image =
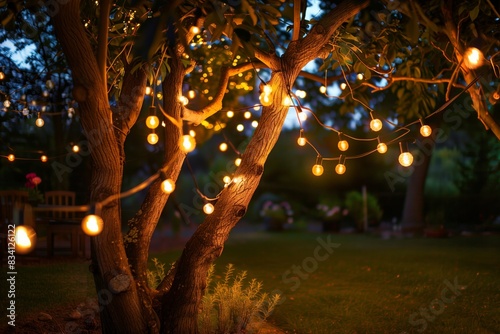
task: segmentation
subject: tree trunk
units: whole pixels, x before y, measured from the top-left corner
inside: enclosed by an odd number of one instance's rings
[[[423,232],[425,225],[424,212],[425,184],[431,159],[432,159],[432,151],[435,144],[435,141],[430,141],[431,147],[427,146],[425,152],[421,151],[419,152],[420,158],[417,163],[413,165],[413,172],[410,176],[407,185],[405,200],[401,224],[403,231],[410,233],[420,234]]]
[[[96,203],[121,192],[122,170],[123,157],[120,151],[121,143],[114,130],[112,116],[105,87],[92,50],[79,16],[80,0],[70,0],[65,4],[60,4],[58,13],[53,18],[56,33],[66,55],[74,80],[74,98],[79,103],[82,126],[89,142],[92,162],[91,191],[91,202]],[[92,268],[101,311],[102,333],[148,333],[148,322],[155,323],[154,319],[148,318],[138,295],[135,282],[131,274],[121,235],[121,221],[119,200],[115,200],[102,208],[101,216],[104,221],[104,228],[101,234],[91,239],[92,249]]]

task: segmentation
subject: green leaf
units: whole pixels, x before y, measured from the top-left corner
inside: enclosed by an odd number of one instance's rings
[[[478,17],[479,11],[479,4],[469,12],[469,15],[471,19],[471,21],[473,21]]]

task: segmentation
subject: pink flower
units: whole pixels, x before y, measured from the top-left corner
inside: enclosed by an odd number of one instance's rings
[[[37,176],[36,176],[32,178],[31,181],[35,186],[36,186],[42,182],[41,178]]]
[[[29,180],[33,179],[33,178],[37,177],[36,173],[29,173],[26,175],[26,179]]]

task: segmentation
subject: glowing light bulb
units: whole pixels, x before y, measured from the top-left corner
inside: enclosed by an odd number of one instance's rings
[[[78,145],[74,145],[72,146],[72,150],[74,153],[78,153],[80,150],[79,146]]]
[[[285,98],[283,100],[283,106],[292,106],[293,104],[293,102],[291,98],[289,97],[291,96],[285,96]]]
[[[5,108],[9,108],[11,106],[11,102],[9,100],[5,100],[3,103],[3,104]]]
[[[371,130],[376,132],[381,130],[382,128],[382,123],[380,119],[372,119],[370,122],[370,128]]]
[[[341,83],[340,86],[341,90],[344,90],[347,86],[347,84],[345,83]]]
[[[15,157],[14,154],[9,154],[7,157],[7,159],[11,162],[15,161]]]
[[[482,52],[482,51],[474,47],[470,47],[465,51],[464,56],[464,63],[467,68],[471,69],[475,69],[481,66],[484,62],[484,56]]]
[[[160,123],[158,117],[154,115],[151,115],[146,118],[146,126],[151,129],[154,129],[158,127]]]
[[[236,158],[235,160],[235,164],[236,166],[240,166],[242,159],[240,158]]]
[[[299,112],[298,115],[298,117],[302,122],[307,120],[308,117],[306,113],[304,112]]]
[[[147,138],[147,142],[152,145],[154,145],[158,143],[159,139],[158,135],[155,133],[152,133],[148,134]]]
[[[168,194],[172,193],[175,189],[175,183],[172,179],[168,178],[168,179],[163,180],[161,184],[161,189],[164,193]]]
[[[15,248],[16,253],[22,254],[26,254],[30,252],[35,248],[36,240],[36,232],[30,226],[20,225],[15,228],[15,242],[16,250]]]
[[[297,144],[300,146],[305,146],[307,142],[306,138],[302,137],[299,137],[297,141]]]
[[[413,162],[413,155],[409,152],[402,152],[399,156],[398,160],[400,164],[404,167],[409,167]]]
[[[227,143],[224,142],[219,145],[219,150],[223,152],[227,151],[228,147]]]
[[[231,177],[227,175],[223,177],[223,181],[225,184],[229,184],[231,181]]]
[[[191,26],[190,29],[190,33],[195,34],[195,35],[200,33],[200,28],[196,26]]]
[[[151,95],[152,93],[152,88],[149,86],[148,85],[145,89],[145,95]]]
[[[213,204],[209,203],[206,203],[203,207],[203,209],[204,213],[208,215],[213,213],[214,212],[214,208]]]
[[[430,126],[428,125],[422,125],[420,129],[420,134],[424,137],[428,137],[432,134],[432,130]]]
[[[358,80],[363,80],[364,76],[363,73],[358,73],[356,77],[357,77]]]
[[[196,142],[195,140],[192,136],[188,135],[183,135],[180,140],[180,146],[182,150],[186,153],[192,152],[194,150],[196,146]]]
[[[81,225],[82,229],[84,233],[90,236],[95,236],[101,233],[103,229],[104,224],[103,220],[100,216],[92,214],[83,218]]]
[[[272,92],[272,86],[268,84],[264,85],[262,90],[265,95],[270,95]]]
[[[348,142],[345,140],[340,140],[338,143],[338,147],[340,151],[344,151],[348,150],[349,146]]]
[[[42,155],[40,158],[42,162],[47,162],[48,161],[48,157],[46,155]]]
[[[340,175],[344,174],[346,170],[346,168],[344,164],[338,163],[340,164],[337,164],[335,168],[335,172]]]
[[[5,78],[5,74],[2,72],[0,72],[0,80],[3,80]]]
[[[188,98],[190,99],[194,99],[196,95],[196,92],[193,90],[189,90],[188,93]]]
[[[387,152],[388,148],[386,144],[384,143],[379,143],[377,146],[377,151],[381,154],[383,154]]]
[[[41,117],[40,114],[39,114],[35,122],[35,124],[36,126],[41,128],[42,127],[44,126],[44,121]]]
[[[181,102],[184,106],[187,105],[189,103],[189,99],[186,97],[182,95],[178,97],[179,102]]]
[[[258,124],[259,124],[258,121],[254,120],[255,121],[252,121],[251,125],[253,128],[257,128]]]
[[[236,129],[238,132],[242,132],[244,129],[244,125],[242,124],[238,124],[236,128]]]
[[[244,113],[244,118],[246,119],[250,119],[252,115],[251,112],[247,111]]]
[[[325,94],[327,92],[327,88],[323,85],[319,88],[320,93]]]
[[[263,93],[259,96],[259,99],[262,105],[265,106],[270,106],[272,104],[272,100],[271,96]]]
[[[232,118],[234,116],[234,112],[232,111],[227,111],[226,115],[228,118]]]
[[[317,176],[321,176],[323,174],[324,170],[323,166],[319,164],[315,164],[312,168],[312,171],[313,175]]]

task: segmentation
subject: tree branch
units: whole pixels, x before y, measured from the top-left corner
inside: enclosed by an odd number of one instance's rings
[[[108,45],[108,37],[109,19],[109,15],[111,7],[111,0],[101,0],[99,4],[99,15],[98,38],[97,57],[97,61],[99,69],[103,82],[105,90],[107,91],[107,74],[106,70]]]
[[[256,68],[265,68],[264,64],[260,63],[248,62],[235,67],[226,67],[222,68],[216,95],[215,96],[211,103],[199,110],[192,110],[188,108],[184,108],[182,114],[182,119],[185,121],[191,122],[195,124],[200,124],[202,121],[218,112],[218,111],[222,109],[222,104],[228,82],[230,77],[249,70]]]

